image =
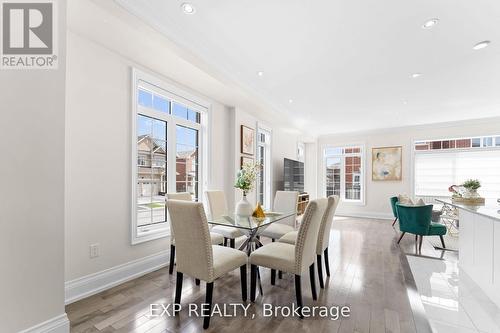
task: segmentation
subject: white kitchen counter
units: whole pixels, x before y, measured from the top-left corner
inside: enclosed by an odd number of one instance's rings
[[[500,204],[494,201],[488,202],[483,206],[472,206],[459,203],[454,203],[450,200],[436,200],[444,204],[451,205],[459,209],[459,262],[460,272],[465,271],[498,306],[500,306]]]

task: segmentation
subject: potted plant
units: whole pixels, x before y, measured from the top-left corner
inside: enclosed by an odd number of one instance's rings
[[[246,195],[253,190],[258,173],[261,167],[259,163],[245,163],[239,171],[238,171],[234,187],[242,190],[243,194],[242,198],[236,205],[235,209],[235,213],[240,216],[251,216],[253,212],[253,207],[248,201]]]
[[[465,196],[469,198],[475,198],[479,197],[479,194],[477,192],[477,188],[478,190],[481,186],[480,181],[476,179],[467,179],[462,185],[465,189],[466,191]]]

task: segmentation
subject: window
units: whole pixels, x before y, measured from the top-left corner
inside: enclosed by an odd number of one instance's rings
[[[364,202],[364,192],[363,169],[362,165],[363,159],[363,148],[359,146],[350,146],[348,147],[327,147],[324,151],[325,177],[325,190],[327,196],[334,195],[338,195],[345,201]]]
[[[449,197],[448,187],[452,185],[460,185],[466,180],[471,178],[480,180],[482,185],[478,192],[485,198],[496,198],[500,197],[500,150],[496,144],[499,137],[486,137],[459,139],[441,140],[441,142],[449,141],[456,142],[455,147],[438,150],[427,150],[423,151],[418,149],[419,142],[415,142],[414,168],[415,166],[414,179],[414,191],[415,196],[424,197]]]
[[[257,151],[257,162],[262,165],[257,181],[257,200],[262,204],[264,208],[271,209],[271,139],[271,132],[259,127],[257,136],[258,140]]]
[[[133,89],[135,93],[134,100],[133,127],[134,135],[132,175],[133,179],[132,226],[132,240],[133,244],[169,235],[168,215],[166,210],[165,197],[166,192],[189,192],[194,200],[200,200],[200,187],[202,175],[201,156],[203,120],[208,108],[183,96],[176,89],[146,74],[134,71]]]

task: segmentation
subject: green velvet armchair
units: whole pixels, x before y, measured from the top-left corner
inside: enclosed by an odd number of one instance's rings
[[[394,218],[395,218],[392,224],[392,226],[394,226],[398,219],[396,204],[399,200],[397,196],[393,197],[391,197],[390,200],[392,210]]]
[[[397,216],[399,220],[399,228],[402,233],[397,243],[399,244],[404,235],[407,233],[415,234],[417,241],[420,236],[419,247],[419,252],[421,251],[423,236],[439,236],[443,247],[446,249],[443,236],[447,231],[445,225],[431,222],[433,205],[415,206],[408,206],[396,203]]]

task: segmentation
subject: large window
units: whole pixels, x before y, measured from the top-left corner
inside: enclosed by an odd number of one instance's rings
[[[363,202],[364,181],[363,172],[363,147],[359,146],[350,146],[346,147],[328,147],[324,149],[325,181],[325,190],[327,196],[334,195],[339,195],[344,201]]]
[[[165,203],[165,193],[170,192],[189,192],[194,200],[198,200],[200,196],[200,187],[202,175],[201,160],[201,148],[203,121],[206,115],[207,107],[195,102],[172,87],[146,74],[134,70],[134,114],[133,119],[134,143],[132,151],[133,160],[132,169],[133,186],[132,223],[132,244],[169,235],[169,225],[167,221],[168,216]]]
[[[439,197],[449,197],[448,186],[453,185],[459,185],[469,178],[480,179],[482,186],[478,191],[482,197],[494,199],[500,197],[500,136],[489,136],[487,137],[480,137],[426,141],[415,141],[414,169],[414,188],[415,196],[432,198]]]
[[[266,209],[271,209],[271,164],[272,166],[271,157],[271,132],[268,130],[259,127],[257,137],[258,141],[257,150],[257,162],[261,164],[262,167],[259,173],[257,181],[257,199]]]

